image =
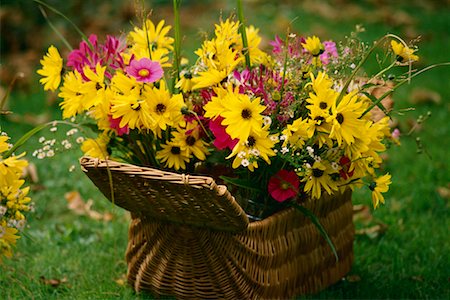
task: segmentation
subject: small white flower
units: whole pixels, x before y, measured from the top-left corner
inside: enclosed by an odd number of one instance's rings
[[[6,229],[2,226],[0,226],[0,238],[1,238],[5,235],[6,231]]]
[[[22,219],[23,220],[19,220],[15,223],[15,227],[20,231],[22,231],[25,226],[26,222],[26,221]]]
[[[336,171],[338,170],[339,166],[336,162],[332,162],[331,165],[332,169]]]
[[[306,163],[305,166],[306,168],[311,169],[311,165],[308,163]]]
[[[250,155],[251,154],[258,157],[260,156],[260,151],[257,149],[251,149],[250,151]]]
[[[281,152],[283,154],[285,154],[289,152],[289,149],[286,147],[282,147]]]
[[[39,152],[37,156],[38,159],[44,159],[45,157],[45,153],[43,152]]]
[[[270,138],[270,140],[274,142],[278,142],[279,141],[279,137],[276,135],[271,135]]]
[[[72,144],[71,143],[67,143],[64,145],[65,149],[71,149],[72,148]]]
[[[237,157],[242,159],[246,157],[247,153],[244,151],[242,151],[238,153]]]
[[[308,146],[307,145],[306,150],[307,150],[309,155],[312,157],[313,157],[314,153],[314,149],[312,147]]]
[[[0,216],[2,216],[6,213],[7,209],[8,208],[4,206],[0,206]]]
[[[49,150],[46,154],[47,157],[52,157],[56,154],[55,153],[53,150]]]
[[[356,66],[353,62],[350,66],[351,69],[355,69],[356,67]]]
[[[80,144],[84,142],[84,138],[82,137],[78,137],[76,140],[77,143]]]
[[[285,135],[281,135],[279,139],[282,141],[286,140],[287,138],[287,136]]]
[[[38,143],[43,143],[45,141],[45,137],[40,137],[38,141],[40,142]]]
[[[322,160],[323,159],[319,156],[314,156],[314,160],[318,162],[321,162]]]
[[[266,127],[266,125],[271,125],[272,123],[272,119],[268,116],[264,116],[263,119],[263,123]]]
[[[43,151],[47,151],[51,149],[50,145],[45,145],[42,149]]]
[[[57,131],[57,127],[51,127],[50,130],[52,132],[56,132]]]
[[[71,165],[69,169],[69,172],[73,172],[75,169],[75,165]]]
[[[241,165],[244,167],[248,167],[250,163],[249,160],[245,159],[244,158],[241,162]]]

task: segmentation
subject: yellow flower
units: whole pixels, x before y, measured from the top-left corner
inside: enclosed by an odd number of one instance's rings
[[[314,56],[318,56],[324,52],[324,47],[320,40],[317,36],[312,36],[314,37],[307,37],[304,43],[302,43],[302,45],[304,48],[305,49]]]
[[[306,181],[304,189],[305,192],[310,193],[313,198],[319,199],[322,194],[322,189],[324,189],[328,194],[332,194],[333,191],[339,190],[336,183],[329,174],[336,173],[327,162],[323,162],[315,161],[312,167],[309,168],[307,167],[306,175],[302,181]]]
[[[313,137],[315,135],[316,142],[318,142],[320,149],[324,145],[329,145],[327,146],[332,147],[333,142],[329,136],[329,133],[331,129],[331,125],[327,121],[327,120],[324,116],[323,110],[318,107],[313,105],[309,107],[309,118],[307,124],[306,122],[307,128],[307,133],[309,137]]]
[[[255,168],[258,168],[258,160],[262,159],[268,164],[270,164],[270,157],[275,155],[273,148],[277,140],[270,138],[268,128],[263,128],[256,132],[250,132],[249,136],[244,140],[240,140],[233,149],[232,153],[226,158],[228,159],[235,156],[232,166],[233,168],[237,168],[240,166],[247,167],[250,171],[254,171]]]
[[[335,139],[340,147],[343,141],[348,144],[352,144],[355,140],[355,137],[361,137],[361,128],[365,126],[365,121],[360,119],[360,117],[364,110],[363,102],[359,101],[356,92],[352,92],[352,93],[345,95],[340,102],[332,107],[332,114],[327,119],[332,125],[329,137]]]
[[[85,94],[81,93],[83,82],[81,74],[75,71],[65,74],[63,84],[58,95],[64,100],[60,104],[62,111],[64,119],[70,118],[78,114],[82,113],[85,109]]]
[[[7,142],[9,138],[8,136],[0,136],[0,154],[8,150],[9,148],[9,146]]]
[[[148,128],[155,131],[156,134],[160,130],[166,130],[167,126],[171,126],[174,127],[179,125],[183,118],[181,110],[184,104],[183,98],[182,94],[176,94],[171,96],[168,90],[166,89],[164,81],[161,81],[159,88],[154,87],[154,88],[144,91],[143,96],[148,104],[148,108],[154,123],[152,127]]]
[[[308,134],[308,129],[307,120],[305,119],[300,118],[296,120],[291,124],[288,124],[284,130],[282,132],[283,135],[286,136],[285,143],[284,141],[284,145],[285,147],[288,143],[293,147],[297,149],[301,149],[304,145],[306,140],[307,140],[312,137]]]
[[[398,60],[403,63],[407,62],[411,62],[418,61],[419,59],[418,55],[412,54],[417,50],[414,50],[405,45],[394,40],[391,40],[391,46],[394,53],[397,57]]]
[[[98,136],[95,140],[93,139],[87,139],[83,142],[81,146],[81,150],[83,151],[84,155],[89,156],[95,158],[105,159],[108,155],[107,149],[107,145],[109,141],[109,137],[106,134],[102,133],[102,134]]]
[[[90,80],[82,84],[80,93],[85,94],[83,107],[87,110],[105,101],[105,87],[106,89],[105,80],[105,76],[106,66],[102,67],[98,62],[95,69],[95,73],[89,66],[84,66],[83,71],[84,75]]]
[[[372,192],[372,199],[374,208],[377,208],[380,202],[384,204],[385,203],[383,195],[380,193],[384,193],[389,190],[389,186],[391,183],[391,175],[388,173],[376,179],[375,180],[375,181],[371,183],[369,187]]]
[[[193,153],[193,155],[200,160],[204,161],[209,153],[207,147],[207,143],[200,138],[200,133],[202,129],[196,121],[187,124],[187,128],[181,128],[176,131],[172,133],[175,143],[179,145],[182,151],[187,153],[187,156],[191,157]]]
[[[3,220],[0,224],[0,254],[1,254],[7,257],[11,257],[12,255],[11,246],[15,245],[16,244],[16,240],[20,238],[21,237],[17,235],[18,231],[17,229],[10,227],[7,225],[5,220]]]
[[[56,47],[52,46],[49,47],[48,52],[43,58],[40,62],[43,67],[36,72],[45,77],[40,79],[40,83],[44,85],[44,90],[48,90],[55,91],[59,87],[61,80],[61,74],[63,66],[63,60],[60,55]]]
[[[189,162],[189,157],[187,151],[182,151],[180,144],[175,142],[170,142],[162,146],[162,150],[157,151],[156,158],[162,162],[165,163],[165,167],[176,169],[174,170],[185,169],[186,167],[186,162]]]
[[[257,133],[261,132],[261,127],[263,123],[263,118],[261,114],[265,109],[265,106],[260,104],[260,98],[251,99],[248,95],[233,92],[228,94],[226,102],[227,108],[221,115],[224,119],[221,125],[227,126],[226,131],[233,139],[237,138],[241,140],[246,141],[251,131]]]

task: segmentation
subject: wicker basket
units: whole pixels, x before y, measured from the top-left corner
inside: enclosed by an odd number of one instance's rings
[[[126,255],[128,266],[128,282],[137,291],[148,291],[155,295],[170,295],[182,299],[234,299],[287,298],[302,294],[317,292],[338,281],[350,270],[352,264],[354,231],[352,216],[351,192],[311,201],[305,205],[319,218],[335,245],[339,258],[337,263],[329,246],[309,219],[293,208],[286,209],[263,220],[250,223],[245,213],[225,187],[217,185],[211,177],[189,176],[126,164],[83,157],[81,161],[82,169],[109,200],[113,191],[115,204],[131,212],[132,219],[129,231],[129,240]]]

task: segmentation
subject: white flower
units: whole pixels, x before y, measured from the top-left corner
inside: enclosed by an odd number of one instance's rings
[[[51,127],[50,130],[52,132],[56,132],[57,131],[57,127]]]
[[[336,162],[332,162],[331,165],[332,169],[336,171],[338,170],[339,166]]]
[[[78,137],[76,140],[77,143],[80,144],[84,142],[84,138],[82,137]]]
[[[284,147],[281,149],[281,153],[284,154],[288,153],[289,151],[290,150],[286,147]]]
[[[247,153],[244,151],[242,151],[238,153],[237,157],[242,159],[246,157]]]
[[[250,152],[250,154],[258,157],[260,155],[260,151],[257,149],[251,149]]]
[[[244,167],[248,167],[250,163],[249,164],[249,160],[245,159],[244,159],[241,161],[241,165]]]
[[[38,141],[40,142],[38,143],[43,143],[45,141],[45,137],[40,137]]]
[[[53,157],[55,154],[56,153],[52,150],[49,150],[46,155],[48,157]]]
[[[6,213],[7,209],[8,208],[4,206],[0,206],[0,216],[2,216]]]
[[[266,127],[266,125],[271,125],[272,121],[272,119],[268,116],[264,116],[263,119],[263,123]]]

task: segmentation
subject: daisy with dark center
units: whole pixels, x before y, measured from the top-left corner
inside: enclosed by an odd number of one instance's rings
[[[306,168],[306,175],[303,180],[307,183],[305,183],[304,191],[311,194],[312,197],[318,199],[322,196],[322,190],[325,190],[330,196],[333,192],[338,190],[338,187],[336,183],[330,175],[336,172],[330,165],[327,161],[315,161],[313,165]]]
[[[189,156],[187,151],[182,149],[181,144],[176,141],[171,142],[166,143],[168,144],[161,145],[162,149],[156,152],[156,157],[160,162],[164,163],[165,167],[169,168],[173,168],[176,170],[182,169],[186,169],[186,163],[189,162]]]
[[[391,183],[391,176],[389,173],[377,178],[376,178],[374,182],[372,182],[369,186],[369,188],[372,192],[372,199],[374,208],[377,208],[379,205],[379,203],[385,203],[384,196],[380,193],[384,193],[387,192]]]
[[[240,140],[233,149],[232,153],[226,158],[228,159],[235,156],[232,165],[233,168],[237,168],[241,166],[246,167],[251,171],[258,167],[258,161],[263,160],[268,164],[271,164],[270,157],[276,155],[273,149],[278,139],[273,139],[269,134],[268,128],[265,127],[256,132],[250,132],[248,138],[244,140]]]
[[[227,100],[227,110],[220,115],[224,118],[221,124],[227,126],[226,131],[233,139],[236,138],[246,141],[251,131],[256,132],[260,131],[263,121],[262,113],[266,107],[260,104],[260,98],[251,99],[248,95],[232,93]]]
[[[153,130],[157,135],[162,130],[166,130],[167,126],[175,127],[183,120],[183,116],[181,110],[184,105],[183,97],[182,94],[176,94],[171,96],[169,91],[166,88],[165,82],[161,80],[159,88],[154,87],[143,92],[142,96],[146,101],[148,103],[149,111],[153,120],[154,120],[153,127],[148,128]]]
[[[176,131],[172,133],[173,139],[176,143],[180,145],[181,150],[186,152],[188,157],[190,157],[193,155],[197,158],[202,161],[206,159],[206,157],[209,153],[207,147],[207,143],[200,138],[201,128],[196,121],[192,121],[194,122],[187,123],[187,127],[183,129],[181,128]]]
[[[355,141],[355,137],[361,137],[361,128],[364,128],[366,122],[360,118],[366,107],[363,104],[358,98],[358,97],[355,91],[344,96],[342,100],[336,105],[332,107],[332,114],[326,120],[331,123],[330,138],[336,139],[339,146],[344,142],[347,144],[351,144]]]

